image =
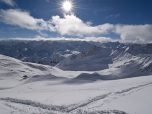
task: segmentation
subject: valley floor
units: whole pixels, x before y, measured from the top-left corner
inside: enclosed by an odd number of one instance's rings
[[[152,107],[152,98],[151,100],[152,92],[152,76],[142,76],[144,77],[139,77],[124,79],[117,80],[101,81],[95,81],[89,82],[80,80],[60,79],[54,79],[49,81],[45,80],[41,81],[35,81],[18,85],[14,87],[10,88],[0,87],[0,110],[1,114],[151,114],[152,110],[151,105]],[[0,85],[5,85],[6,82],[4,80],[0,80]],[[11,84],[11,79],[10,82]]]

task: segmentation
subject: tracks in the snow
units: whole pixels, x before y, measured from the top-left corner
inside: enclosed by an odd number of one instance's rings
[[[133,87],[125,89],[124,90],[115,92],[115,94],[122,94],[130,91],[136,89],[147,86],[152,84],[152,82],[148,83],[140,85]]]
[[[33,101],[29,100],[24,100],[13,98],[0,98],[0,100],[2,100],[8,102],[17,103],[31,106],[40,108],[50,110],[63,112],[66,107],[64,106],[63,106],[49,105],[38,102]]]
[[[108,94],[104,94],[93,98],[78,104],[74,104],[69,106],[60,106],[52,105],[48,105],[33,101],[29,100],[24,100],[13,98],[8,98],[10,97],[4,98],[0,98],[0,100],[2,100],[8,102],[17,103],[31,106],[40,108],[50,110],[56,111],[69,113],[73,111],[74,110],[79,109],[77,108],[83,107],[91,103],[105,98],[109,95],[111,94],[109,92]]]
[[[114,97],[116,99],[122,95],[127,94],[130,92],[133,92],[134,90],[143,89],[141,88],[152,84],[152,82],[149,83],[148,83],[136,86],[130,88],[124,89],[123,90],[109,93],[98,96],[95,97],[86,101],[84,101],[78,104],[69,105],[69,107],[67,111],[67,112],[71,112],[80,108],[82,108],[92,104],[93,103],[101,100],[108,99],[104,101],[107,101],[110,97]]]
[[[134,90],[142,89],[144,87],[152,84],[152,82],[151,82],[149,83],[148,83],[136,86],[130,88],[124,89],[120,91],[118,91],[111,93],[103,94],[87,100],[85,101],[80,102],[80,103],[68,105],[69,106],[64,106],[50,105],[44,104],[42,103],[29,100],[24,100],[13,98],[0,98],[0,100],[4,100],[3,101],[15,103],[27,105],[40,108],[43,109],[44,109],[52,111],[57,111],[57,112],[69,114],[73,112],[78,111],[78,110],[83,108],[91,104],[92,103],[94,103],[98,101],[110,98],[112,96],[114,96],[118,98],[119,97],[124,94],[127,94],[129,92],[134,92]]]
[[[78,104],[74,104],[69,106],[67,110],[68,113],[73,111],[74,110],[75,110],[82,107],[87,106],[89,104],[94,102],[105,98],[109,96],[108,95],[112,94],[110,93],[106,94],[104,94],[93,98]]]

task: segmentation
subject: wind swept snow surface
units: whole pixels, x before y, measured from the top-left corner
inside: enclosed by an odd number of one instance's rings
[[[151,108],[152,102],[151,95],[152,97],[152,76],[147,76],[132,78],[116,80],[103,80],[93,81],[94,79],[87,80],[80,78],[82,74],[93,74],[93,72],[79,71],[80,72],[74,71],[63,71],[59,69],[49,66],[45,65],[41,65],[33,63],[25,63],[15,59],[6,56],[0,55],[0,65],[1,69],[0,76],[0,112],[3,114],[35,114],[33,113],[40,114],[136,114],[134,113],[141,114],[151,114],[152,110]],[[99,73],[103,71],[97,72]]]
[[[41,81],[29,83],[13,88],[0,91],[0,110],[5,114],[13,112],[15,113],[23,114],[27,113],[31,114],[35,113],[40,114],[44,113],[63,114],[105,114],[103,113],[110,114],[135,114],[133,113],[141,114],[145,113],[150,114],[152,110],[150,108],[152,104],[151,98],[152,92],[152,76],[145,77],[141,77],[129,79],[116,80],[110,81],[98,81],[90,83],[76,84],[66,84],[62,82],[46,81]]]
[[[67,46],[62,42],[42,42],[30,41],[22,43],[25,45],[18,45],[25,50],[30,50],[23,54],[22,51],[24,50],[19,50],[15,52],[11,52],[9,56],[13,55],[11,56],[18,58],[17,54],[21,53],[25,56],[21,56],[20,60],[10,57],[4,55],[0,55],[0,113],[5,114],[151,114],[152,110],[152,98],[151,100],[152,92],[152,63],[151,46],[150,44],[144,45],[136,45],[134,44],[130,46],[121,45],[117,42],[118,43],[112,43],[102,44],[102,46],[98,43],[77,42],[73,43],[68,42]],[[59,61],[53,65],[54,67],[47,65],[42,65],[43,63],[36,64],[38,63],[23,62],[25,58],[30,60],[28,54],[33,53],[33,60],[45,59],[44,56],[48,57],[46,60],[50,60],[48,50],[44,50],[41,54],[41,51],[35,47],[41,46],[45,49],[45,44],[52,45],[54,43],[58,45],[54,46],[61,51],[54,49],[50,53],[52,58],[58,58]],[[9,48],[6,48],[9,42],[1,42],[5,49],[0,51],[3,53],[8,54],[7,49],[10,50],[12,46],[15,46],[11,49],[21,49],[19,48],[15,48],[17,42],[13,42]],[[76,44],[80,45],[82,43],[80,47],[76,49],[73,48]],[[27,45],[31,48],[26,49]],[[30,44],[33,43],[32,49]],[[62,44],[60,48],[59,44]],[[22,42],[18,42],[19,44]],[[145,48],[149,48],[148,50]]]

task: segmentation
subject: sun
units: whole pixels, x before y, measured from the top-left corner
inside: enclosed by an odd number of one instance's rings
[[[46,0],[52,3],[53,5],[53,3],[57,5],[59,7],[54,9],[48,11],[48,12],[52,11],[52,12],[56,11],[61,12],[65,15],[63,16],[68,15],[75,15],[79,13],[77,10],[78,9],[85,9],[87,8],[84,8],[84,5],[82,8],[81,2],[84,0]],[[50,1],[57,1],[55,3]],[[91,9],[87,9],[88,10],[89,10]]]
[[[72,7],[72,3],[68,1],[64,1],[66,2],[63,2],[63,9],[66,11],[70,11]]]

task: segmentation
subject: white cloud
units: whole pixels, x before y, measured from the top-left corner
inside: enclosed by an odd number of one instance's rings
[[[10,9],[8,10],[0,10],[0,20],[4,22],[5,24],[16,25],[22,28],[24,28],[34,30],[46,30],[48,29],[47,24],[43,19],[38,19],[34,18],[31,16],[29,15],[31,14],[25,11],[22,11],[18,9]]]
[[[146,25],[116,25],[115,28],[114,33],[119,34],[122,40],[131,40],[143,42],[151,41],[152,39],[152,25],[144,24]]]
[[[115,40],[109,37],[87,37],[83,40],[88,41],[101,42],[101,43],[112,42],[118,41],[119,40]]]
[[[40,35],[44,37],[48,37],[48,34],[41,32],[43,31],[38,31]]]
[[[112,18],[116,18],[120,16],[120,14],[114,14],[110,15],[106,17],[107,19]]]
[[[95,26],[91,26],[91,23],[89,22],[84,23],[82,20],[73,15],[71,16],[68,15],[63,18],[58,17],[60,16],[53,16],[51,22],[54,26],[54,27],[56,30],[57,31],[62,35],[66,35],[79,36],[96,36],[102,34],[107,34],[109,31],[110,30],[113,28],[113,25],[111,24],[106,23],[106,24]]]
[[[63,18],[62,18],[58,16],[52,16],[52,17],[49,21],[45,21],[42,19],[38,19],[31,16],[29,12],[20,10],[21,9],[11,9],[7,10],[0,10],[0,21],[2,21],[6,24],[19,26],[19,27],[38,31],[40,35],[44,37],[48,37],[49,36],[45,33],[43,33],[44,31],[57,32],[61,34],[61,35],[65,35],[76,36],[80,37],[85,36],[87,41],[88,39],[100,41],[98,40],[105,41],[112,41],[112,39],[111,38],[101,37],[96,37],[94,36],[105,34],[109,34],[107,33],[113,32],[116,34],[120,35],[121,41],[126,42],[135,42],[140,43],[151,42],[152,40],[152,25],[147,24],[143,25],[121,25],[119,24],[115,25],[107,23],[105,24],[94,26],[93,27],[91,22],[84,22],[76,16],[72,15],[71,16],[67,15]]]
[[[17,5],[13,0],[0,0],[2,2],[7,3],[5,4],[15,7],[13,6],[17,6]]]
[[[69,38],[63,37],[49,38],[45,38],[38,35],[36,36],[34,37],[36,38],[10,38],[8,39],[17,40],[34,40],[38,41],[42,40],[47,41],[45,40],[56,41],[85,41],[90,42],[88,41],[99,42],[103,43],[110,42],[115,42],[120,40],[114,40],[108,37],[85,37],[84,39],[80,38]]]
[[[41,35],[46,36],[48,36],[40,31],[45,30],[53,32],[57,32],[61,34],[62,35],[80,36],[96,36],[102,34],[108,34],[109,30],[113,29],[114,26],[111,24],[106,23],[106,24],[95,26],[91,26],[92,23],[90,22],[84,22],[80,19],[73,15],[70,16],[68,15],[63,18],[61,18],[58,16],[53,16],[49,21],[45,21],[42,19],[37,19],[31,16],[29,12],[23,11],[19,9],[11,9],[7,10],[0,10],[0,18],[5,24],[16,25],[22,28],[24,28],[32,30],[37,30]]]

